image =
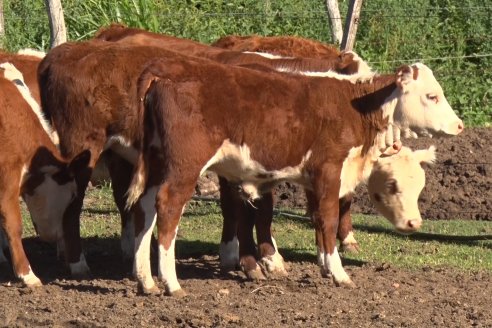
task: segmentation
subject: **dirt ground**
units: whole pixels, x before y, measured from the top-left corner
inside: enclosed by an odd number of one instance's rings
[[[488,273],[459,273],[449,269],[426,269],[407,271],[385,264],[344,261],[344,266],[357,285],[355,290],[335,287],[331,279],[321,278],[314,255],[306,254],[299,263],[297,258],[286,258],[290,265],[289,277],[261,282],[246,281],[240,272],[221,273],[218,267],[218,257],[214,254],[200,254],[178,260],[178,277],[189,296],[179,299],[163,296],[141,296],[137,294],[136,284],[131,278],[131,264],[121,262],[118,249],[119,241],[115,239],[102,239],[86,240],[88,260],[93,272],[93,280],[76,281],[69,278],[62,264],[57,260],[54,247],[41,242],[35,238],[28,238],[24,243],[32,265],[46,286],[35,289],[22,288],[13,278],[11,267],[0,267],[0,326],[11,327],[289,327],[293,326],[310,327],[492,327],[492,275]],[[422,139],[408,144],[423,147],[433,143],[438,147],[438,164],[428,168],[426,188],[422,196],[421,209],[425,217],[445,219],[459,217],[474,219],[492,219],[491,177],[492,173],[492,129],[468,129],[461,137],[435,140]],[[291,187],[277,190],[280,205],[303,206],[302,192]],[[370,213],[371,207],[358,200],[354,210]],[[180,247],[186,247],[186,242],[182,241]],[[365,199],[359,192],[358,199]]]

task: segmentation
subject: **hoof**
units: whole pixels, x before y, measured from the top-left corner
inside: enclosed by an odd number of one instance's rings
[[[352,289],[356,288],[356,287],[355,283],[351,280],[350,279],[346,281],[343,281],[339,282],[335,281],[336,286],[339,287],[348,288]]]
[[[282,257],[280,256],[275,257],[271,256],[267,256],[258,261],[258,265],[259,264],[264,274],[268,277],[273,277],[271,278],[277,277],[279,278],[288,276],[288,273],[285,267],[285,263]]]
[[[44,285],[42,283],[37,277],[35,279],[31,279],[28,281],[23,281],[24,286],[30,288],[38,288]]]
[[[176,298],[183,298],[187,296],[187,293],[182,289],[177,289],[177,290],[170,292],[172,291],[166,291],[166,295],[169,296]]]
[[[330,278],[331,276],[331,272],[327,269],[323,267],[320,267],[320,272],[322,277],[325,278]]]
[[[360,247],[358,243],[349,243],[343,244],[342,242],[340,249],[341,252],[356,254],[359,253],[360,249]]]
[[[156,295],[160,294],[160,289],[155,285],[149,288],[147,288],[140,284],[138,284],[138,293],[142,295]]]
[[[266,277],[259,266],[257,266],[257,268],[252,270],[246,271],[245,272],[247,279],[252,280],[266,280]]]
[[[91,278],[91,274],[89,270],[88,271],[78,272],[73,272],[71,275],[71,277],[75,280],[86,280]]]

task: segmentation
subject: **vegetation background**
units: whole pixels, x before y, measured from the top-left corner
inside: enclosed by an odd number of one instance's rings
[[[450,103],[468,125],[489,126],[492,122],[492,7],[491,1],[475,0],[368,0],[363,3],[355,50],[379,72],[390,72],[401,64],[421,61],[429,65],[442,85]],[[112,22],[120,22],[128,25],[208,43],[228,34],[293,35],[311,38],[330,43],[329,23],[324,0],[95,0],[62,0],[70,40],[83,40],[91,37],[99,28]],[[4,48],[12,51],[28,47],[45,50],[49,47],[49,25],[43,0],[4,0],[5,32]],[[349,0],[339,0],[343,26]]]

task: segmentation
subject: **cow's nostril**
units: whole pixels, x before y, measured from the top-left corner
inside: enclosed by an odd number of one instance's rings
[[[460,132],[464,130],[464,124],[460,123],[458,125],[458,131],[460,131]]]
[[[422,223],[418,220],[408,220],[407,223],[407,227],[414,230],[420,228],[421,224]]]

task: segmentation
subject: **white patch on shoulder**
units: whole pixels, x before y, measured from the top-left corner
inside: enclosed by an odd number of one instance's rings
[[[137,163],[138,153],[136,149],[132,146],[131,141],[127,139],[120,135],[112,135],[107,141],[104,147],[104,150],[110,149],[129,162],[134,165]]]
[[[263,165],[251,158],[250,149],[246,144],[240,145],[233,144],[227,139],[222,144],[215,154],[202,169],[200,174],[202,174],[207,170],[213,171],[229,181],[238,182],[242,182],[242,185],[250,195],[258,194],[257,190],[262,184],[271,183],[276,183],[287,180],[298,183],[309,188],[309,180],[304,170],[305,165],[312,153],[310,149],[304,156],[299,164],[293,167],[287,167],[277,170],[270,171],[265,169]]]
[[[295,58],[293,57],[286,57],[278,55],[262,52],[255,52],[245,51],[242,53],[249,54],[253,54],[257,55],[270,59],[286,59]]]

